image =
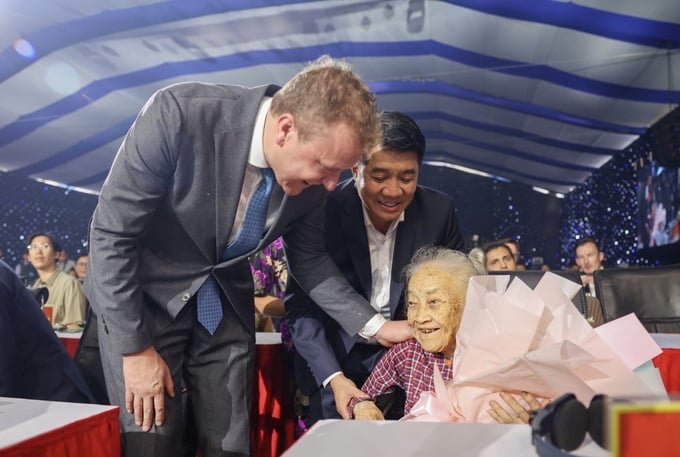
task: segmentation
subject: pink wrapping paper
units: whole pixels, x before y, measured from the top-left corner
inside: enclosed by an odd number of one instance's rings
[[[502,391],[517,393],[527,391],[538,397],[553,398],[568,392],[574,393],[586,405],[597,392],[620,397],[642,397],[659,396],[658,392],[636,375],[617,354],[615,341],[604,341],[572,304],[571,299],[579,290],[580,286],[548,271],[533,291],[520,280],[515,280],[507,287],[510,276],[480,276],[471,278],[454,356],[454,379],[447,383],[442,380],[439,372],[435,369],[435,392],[425,392],[405,420],[468,422],[495,422],[487,413],[489,401],[493,399],[504,405],[498,394]],[[640,324],[638,333],[629,330],[624,336],[628,339],[649,339],[647,332]],[[656,346],[647,350],[646,361],[652,358],[661,350]],[[615,321],[606,325],[617,325]]]

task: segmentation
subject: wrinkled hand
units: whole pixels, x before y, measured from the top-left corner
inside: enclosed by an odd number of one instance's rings
[[[499,423],[512,424],[528,424],[530,419],[530,411],[542,408],[548,401],[548,399],[538,399],[533,395],[527,392],[522,392],[521,396],[525,403],[528,407],[523,406],[514,396],[506,392],[501,392],[500,397],[514,414],[510,413],[497,402],[492,399],[489,403],[492,409],[487,411],[491,417]]]
[[[406,320],[402,320],[398,321],[387,321],[375,335],[375,339],[382,345],[386,347],[390,347],[395,344],[413,338],[413,333],[411,328]]]
[[[384,420],[384,416],[380,410],[373,401],[361,401],[354,406],[353,412],[355,420]]]
[[[166,391],[170,397],[174,397],[174,384],[168,366],[152,346],[140,352],[123,356],[123,373],[125,384],[125,407],[128,413],[134,414],[135,422],[145,432],[150,430],[153,422],[158,426],[163,425],[165,412],[164,401],[164,395]]]
[[[362,398],[367,396],[364,392],[357,388],[354,382],[343,374],[339,374],[332,379],[329,384],[333,392],[337,411],[343,419],[350,419],[351,417],[348,405],[352,398]]]

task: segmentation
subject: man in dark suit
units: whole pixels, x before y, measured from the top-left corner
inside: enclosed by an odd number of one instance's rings
[[[575,247],[575,259],[581,273],[581,280],[585,290],[586,295],[596,297],[595,293],[594,276],[595,272],[604,268],[602,263],[604,259],[604,253],[600,250],[597,242],[593,238],[588,237],[577,240]]]
[[[460,250],[463,245],[453,200],[445,194],[417,185],[418,173],[425,151],[425,139],[414,120],[400,113],[387,112],[382,115],[383,143],[353,167],[353,178],[341,183],[328,197],[325,209],[325,238],[328,251],[351,286],[369,301],[378,315],[364,329],[372,325],[381,326],[380,321],[404,320],[402,270],[418,248],[431,244]],[[295,281],[289,281],[286,304],[287,320],[297,352],[304,360],[296,365],[296,379],[302,390],[310,396],[310,422],[326,418],[349,417],[347,406],[351,398],[365,396],[356,386],[361,386],[386,349],[373,339],[346,332],[335,318],[322,311],[301,289]]]
[[[41,310],[39,304],[8,265],[0,260],[0,396],[15,397],[42,400],[90,403],[94,400],[78,369]]]
[[[306,68],[280,89],[272,86],[254,88],[196,83],[177,84],[158,91],[146,104],[122,143],[103,188],[90,226],[90,258],[85,285],[90,304],[97,315],[101,353],[110,400],[119,406],[125,456],[174,456],[182,452],[180,442],[184,427],[180,385],[185,382],[196,423],[198,444],[204,456],[249,456],[249,415],[254,372],[254,317],[253,282],[247,257],[291,229],[307,213],[322,205],[327,191],[334,189],[341,171],[353,165],[364,150],[379,142],[380,126],[375,96],[347,64],[324,57]],[[319,243],[303,246],[289,267],[312,262],[315,270],[300,269],[298,280],[312,293],[323,282],[331,279],[340,294],[344,281],[332,261],[322,250],[309,249]],[[250,215],[250,200],[257,200],[263,214],[255,237],[257,241],[238,254],[229,254],[228,248],[241,238],[240,229]],[[348,328],[360,324],[371,308],[362,297],[344,293]],[[268,203],[259,196],[260,183],[270,182],[270,167],[276,179]],[[201,317],[201,307],[207,307],[216,328]],[[305,237],[314,241],[314,232]]]

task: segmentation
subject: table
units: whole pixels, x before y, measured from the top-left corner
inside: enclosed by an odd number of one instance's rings
[[[254,457],[275,457],[281,455],[295,440],[293,403],[286,373],[285,352],[280,333],[258,333],[256,335],[256,368],[251,415],[251,439]],[[73,358],[75,355],[82,332],[75,333],[63,332],[55,332]]]
[[[389,455],[401,457],[452,455],[461,456],[504,457],[510,455],[537,456],[536,452],[531,443],[531,434],[529,425],[477,424],[435,423],[390,421],[378,422],[363,422],[327,420],[317,423],[291,447],[284,453],[284,457],[309,457],[321,455],[325,457],[368,456]],[[668,393],[680,391],[680,334],[651,334],[664,353],[654,358],[654,363],[659,369]],[[573,453],[580,456],[604,456],[611,455],[587,438],[583,446]]]
[[[467,457],[497,457],[518,456],[529,457],[538,455],[531,444],[531,430],[529,425],[406,422],[398,421],[356,421],[324,420],[318,422],[293,445],[283,456],[288,457],[373,457],[386,456],[401,457],[446,456]],[[607,456],[611,454],[599,447],[588,437],[581,448],[573,454],[590,457]]]
[[[121,451],[118,421],[118,407],[112,406],[56,402],[0,397],[0,454],[4,457],[34,457],[38,456],[61,457],[77,456],[100,457],[119,457]]]
[[[68,332],[56,331],[55,333],[59,339],[64,345],[71,357],[74,357],[76,353],[80,339],[82,335],[82,331],[76,332]]]
[[[663,349],[663,353],[653,359],[653,363],[659,370],[665,386],[666,390],[669,394],[676,393],[680,393],[680,334],[652,334],[652,336],[659,346]]]
[[[281,341],[281,333],[257,333],[256,335],[256,362],[255,385],[253,391],[253,401],[251,411],[251,428],[252,456],[257,457],[275,457],[280,455],[295,442],[294,418],[292,394],[289,387],[285,363],[285,349]]]

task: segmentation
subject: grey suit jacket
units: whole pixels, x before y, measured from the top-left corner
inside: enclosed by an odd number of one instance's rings
[[[92,307],[104,322],[104,330],[113,334],[117,352],[126,353],[137,352],[152,345],[153,337],[144,320],[144,307],[157,307],[176,317],[209,275],[213,274],[226,296],[249,329],[254,333],[253,314],[253,282],[246,255],[225,261],[218,260],[232,229],[242,187],[257,110],[263,98],[274,94],[278,88],[274,86],[253,88],[195,83],[182,83],[160,90],[147,102],[122,143],[103,187],[90,226],[90,258],[85,286]],[[321,186],[312,186],[296,197],[285,197],[280,187],[276,185],[268,211],[276,216],[254,253],[294,227],[305,214],[322,207],[326,192]],[[306,263],[306,253],[315,263],[318,269],[300,274],[301,282],[311,289],[320,282],[319,277],[337,277],[339,273],[330,258],[322,252],[307,249],[297,260]],[[358,309],[367,305],[360,300],[355,303]]]
[[[427,245],[445,246],[454,249],[463,249],[463,239],[459,228],[453,199],[438,191],[418,186],[413,200],[405,211],[404,220],[398,225],[392,261],[390,296],[391,319],[403,319],[404,283],[400,275],[417,249]],[[336,319],[315,303],[315,297],[308,297],[296,282],[289,281],[286,302],[286,319],[291,331],[296,350],[307,361],[318,386],[334,372],[342,371],[343,360],[357,340],[357,335],[345,331]],[[352,178],[339,185],[337,189],[328,196],[325,211],[325,239],[328,252],[351,287],[368,300],[371,296],[372,278],[369,248],[361,201]],[[339,297],[340,306],[346,303]],[[352,308],[346,308],[350,314]]]

